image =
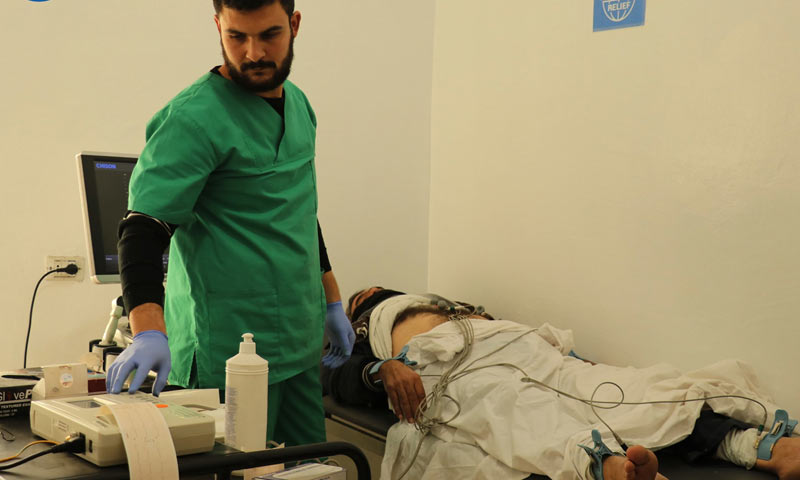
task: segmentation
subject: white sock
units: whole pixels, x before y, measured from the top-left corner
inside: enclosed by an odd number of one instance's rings
[[[718,447],[715,453],[715,457],[749,469],[754,468],[757,458],[757,452],[756,441],[758,437],[758,431],[755,427],[747,430],[742,430],[734,428],[730,430]]]

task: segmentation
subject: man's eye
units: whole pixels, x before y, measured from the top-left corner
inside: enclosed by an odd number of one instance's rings
[[[244,36],[239,34],[231,34],[233,35],[229,35],[229,38],[233,40],[237,40],[240,41],[244,39]]]
[[[261,38],[264,40],[269,40],[274,38],[278,36],[278,33],[265,33],[261,35]]]

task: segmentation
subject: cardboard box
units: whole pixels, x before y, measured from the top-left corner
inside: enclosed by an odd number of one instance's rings
[[[43,376],[42,368],[38,367],[0,372],[0,418],[5,418],[29,414],[32,391],[33,387]],[[105,378],[105,373],[88,372],[88,394],[106,393]]]
[[[42,373],[41,369],[33,368],[29,369],[0,372],[0,418],[5,418],[29,414],[32,389],[41,377]]]

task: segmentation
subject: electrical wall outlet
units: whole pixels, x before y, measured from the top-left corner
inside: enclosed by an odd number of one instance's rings
[[[84,257],[80,256],[46,256],[46,271],[51,271],[56,269],[65,267],[73,263],[77,265],[79,269],[75,276],[64,272],[59,272],[50,275],[46,278],[54,280],[64,280],[81,281],[84,279],[85,263]]]

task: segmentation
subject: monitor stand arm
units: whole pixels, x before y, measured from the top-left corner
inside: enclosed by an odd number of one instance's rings
[[[108,322],[102,338],[93,340],[89,343],[89,349],[91,353],[102,359],[103,370],[106,370],[106,359],[107,355],[118,355],[125,346],[118,346],[114,339],[120,319],[125,312],[122,297],[120,296],[114,298],[111,303],[111,310]]]

